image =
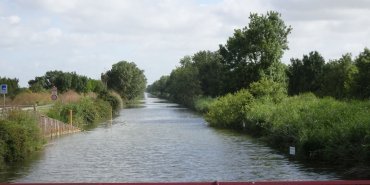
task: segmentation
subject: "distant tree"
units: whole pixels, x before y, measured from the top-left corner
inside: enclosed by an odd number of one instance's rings
[[[204,51],[199,51],[193,55],[192,59],[194,67],[196,67],[198,71],[198,80],[200,81],[201,89],[203,93],[203,95],[208,96],[215,97],[220,95],[223,94],[223,84],[222,84],[224,76],[224,71],[223,66],[221,63],[221,57],[218,52]]]
[[[370,98],[370,50],[366,47],[363,52],[361,52],[357,58],[355,60],[355,65],[356,65],[358,69],[358,73],[355,78],[355,92],[354,92],[356,97],[364,99],[365,98]]]
[[[87,91],[89,92],[93,92],[98,93],[106,89],[103,84],[101,80],[88,79],[87,86]]]
[[[113,65],[111,70],[107,71],[103,76],[107,78],[101,81],[106,81],[108,88],[114,90],[119,93],[122,98],[126,100],[131,100],[143,94],[146,86],[146,79],[144,73],[144,71],[139,69],[134,62],[121,61]]]
[[[181,66],[173,70],[170,75],[168,82],[168,91],[172,99],[177,102],[188,106],[192,106],[192,105],[194,98],[202,94],[202,92],[199,79],[198,78],[199,72],[197,68],[193,65],[192,66],[191,57],[187,56],[180,60],[180,62]]]
[[[28,81],[29,87],[29,89],[33,92],[40,92],[45,91],[48,86],[48,82],[46,78],[44,76],[42,77],[35,77],[35,79],[34,80],[30,80]]]
[[[289,81],[288,91],[290,95],[293,95],[305,92],[310,92],[319,93],[322,86],[323,75],[325,62],[324,58],[316,51],[310,52],[308,56],[304,55],[302,60],[298,59],[291,59],[291,65],[289,65],[288,73]]]
[[[86,76],[82,76],[78,75],[75,73],[71,73],[72,78],[71,83],[71,89],[74,89],[76,92],[81,93],[87,93],[88,91],[87,82],[88,84],[88,78]]]
[[[241,30],[239,29],[235,30],[233,37],[230,37],[225,45],[220,45],[220,53],[222,57],[222,62],[225,66],[227,70],[225,81],[226,91],[230,92],[234,92],[242,88],[247,88],[253,82],[257,81],[273,63],[279,62],[285,50],[288,50],[288,42],[287,37],[291,30],[291,26],[286,26],[279,13],[275,12],[268,12],[267,15],[250,14],[250,21],[249,25]]]
[[[58,88],[58,92],[62,93],[67,91],[70,90],[74,90],[79,93],[85,93],[91,91],[88,86],[89,78],[85,76],[79,75],[74,72],[70,73],[71,72],[55,71],[57,70],[53,71],[50,71],[46,72],[44,76],[39,77],[35,77],[35,79],[31,80],[28,82],[30,90],[34,92],[38,92],[51,89],[54,85]]]
[[[357,67],[355,66],[350,54],[344,54],[340,59],[331,61],[325,65],[324,69],[324,73],[322,84],[322,88],[321,92],[323,96],[331,96],[339,99],[346,98],[350,97],[355,84],[355,76],[357,75],[358,71]]]
[[[147,91],[158,96],[166,98],[169,96],[168,93],[168,81],[170,77],[168,76],[163,76],[158,80],[156,81],[152,84],[147,87]]]

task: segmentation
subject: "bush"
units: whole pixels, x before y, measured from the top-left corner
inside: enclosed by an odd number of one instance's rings
[[[209,108],[214,101],[216,100],[215,98],[207,97],[199,97],[195,99],[194,105],[194,109],[198,112],[203,113],[207,113],[209,110]]]
[[[287,95],[286,85],[283,83],[276,82],[270,79],[265,78],[261,78],[259,81],[251,83],[249,89],[248,89],[251,94],[256,98],[265,99],[267,99],[267,101],[272,101],[276,103],[281,101],[288,96]]]
[[[120,110],[123,106],[123,101],[120,95],[117,93],[113,91],[110,92],[106,91],[101,91],[98,96],[98,98],[103,100],[109,102],[109,103],[114,111],[116,111]]]
[[[327,161],[332,163],[361,164],[361,163],[370,164],[370,101],[364,102],[356,101],[344,102],[336,100],[332,98],[318,98],[311,93],[285,98],[276,103],[273,99],[266,97],[253,98],[249,92],[244,90],[233,95],[229,94],[216,100],[210,107],[209,111],[205,119],[213,126],[217,126],[235,129],[244,129],[250,133],[263,136],[273,146],[285,151],[290,146],[295,146],[297,151],[297,156],[302,159],[311,160]]]
[[[73,124],[80,126],[85,125],[91,125],[98,122],[103,120],[109,118],[111,109],[111,107],[108,102],[98,99],[94,99],[86,97],[77,102],[71,103],[64,103],[58,102],[51,108],[47,114],[50,117],[68,123],[69,121],[69,111],[72,110],[73,114]]]
[[[26,112],[20,111],[10,111],[4,120],[0,120],[0,166],[6,164],[23,160],[32,152],[41,148],[43,143],[43,141],[39,127],[38,128],[36,117]]]
[[[246,90],[241,90],[234,94],[228,94],[224,96],[219,98],[209,106],[209,112],[205,116],[205,118],[211,126],[221,127],[228,128],[239,129],[243,128],[244,114],[243,110],[248,110],[250,107],[250,105],[254,100],[253,96]]]

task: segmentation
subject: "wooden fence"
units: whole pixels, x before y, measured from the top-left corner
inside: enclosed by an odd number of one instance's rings
[[[41,130],[44,137],[48,138],[50,137],[51,138],[62,135],[67,134],[78,132],[82,131],[79,129],[81,128],[76,127],[71,124],[67,124],[58,120],[51,118],[48,117],[39,113],[36,113],[38,118],[39,126]]]
[[[82,130],[72,124],[67,124],[63,122],[46,116],[37,111],[36,110],[35,112],[36,108],[29,108],[25,109],[18,106],[16,107],[8,107],[0,111],[0,118],[4,119],[5,118],[6,118],[10,110],[11,111],[16,110],[28,112],[30,114],[34,115],[38,121],[38,125],[41,130],[42,135],[46,138],[51,138],[67,134],[79,132]]]

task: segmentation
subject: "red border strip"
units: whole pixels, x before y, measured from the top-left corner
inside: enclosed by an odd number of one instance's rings
[[[156,183],[14,183],[14,185],[370,185],[370,180],[355,180],[351,181],[270,181],[248,182],[195,182],[176,182]],[[0,185],[6,185],[6,183],[0,183]]]

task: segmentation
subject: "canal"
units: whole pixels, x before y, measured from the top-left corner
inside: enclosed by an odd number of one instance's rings
[[[161,182],[174,181],[178,182],[191,181],[247,181],[270,180],[332,180],[340,178],[333,173],[323,168],[311,168],[289,159],[285,156],[254,139],[242,134],[208,127],[206,123],[202,117],[178,105],[147,95],[140,106],[125,109],[111,122],[103,123],[98,127],[90,131],[69,135],[52,140],[45,148],[25,164],[15,167],[7,175],[3,181],[12,182]]]

